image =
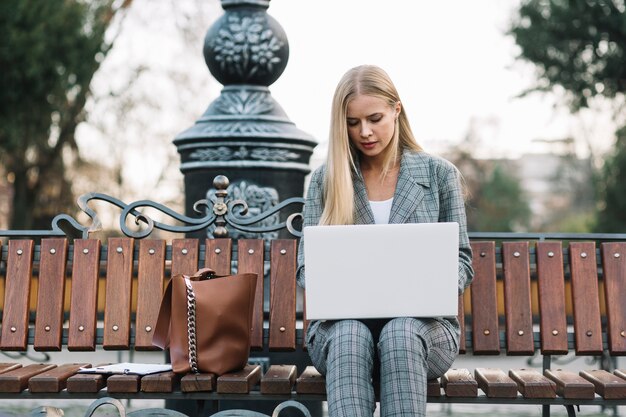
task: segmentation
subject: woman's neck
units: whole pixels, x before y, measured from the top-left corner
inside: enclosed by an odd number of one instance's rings
[[[377,163],[368,159],[360,161],[361,174],[363,178],[369,201],[383,201],[393,197],[395,190],[400,168],[400,161],[398,161],[385,173],[382,162]]]
[[[373,177],[378,175],[382,176],[385,172],[385,168],[384,159],[382,156],[378,157],[364,157],[362,154],[359,162],[362,173],[366,173]],[[398,160],[391,166],[386,174],[389,174],[393,172],[398,170],[400,166],[400,161]]]

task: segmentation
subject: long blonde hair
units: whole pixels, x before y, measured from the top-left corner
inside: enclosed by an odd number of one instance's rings
[[[366,95],[383,99],[393,108],[401,100],[393,83],[387,73],[377,66],[363,65],[351,69],[344,75],[338,84],[335,91],[332,104],[328,154],[326,164],[326,171],[324,181],[324,208],[320,221],[321,225],[348,224],[354,224],[354,197],[353,174],[357,171],[356,162],[357,152],[351,143],[348,135],[347,112],[348,103],[358,95]],[[422,151],[412,132],[404,107],[403,105],[396,121],[394,134],[385,155],[382,174],[384,177],[400,158],[403,150],[408,149]]]

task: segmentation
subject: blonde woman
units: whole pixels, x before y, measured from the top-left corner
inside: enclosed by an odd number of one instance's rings
[[[460,227],[458,292],[462,293],[472,280],[471,251],[467,234],[464,203],[458,170],[448,161],[424,152],[415,140],[397,90],[387,74],[377,66],[359,66],[348,71],[339,82],[333,98],[327,162],[312,174],[304,210],[304,226],[315,225],[439,222],[457,222]],[[457,319],[421,319],[404,317],[388,320],[344,320],[311,322],[306,335],[308,350],[314,365],[326,378],[329,417],[349,417],[372,416],[376,407],[373,380],[380,379],[380,416],[425,416],[427,379],[439,377],[448,370],[458,353],[460,331]],[[301,240],[298,257],[298,284],[305,287],[305,259]]]

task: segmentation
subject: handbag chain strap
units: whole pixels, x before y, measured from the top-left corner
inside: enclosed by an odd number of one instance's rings
[[[187,313],[188,325],[188,332],[189,362],[192,373],[199,373],[197,362],[196,337],[196,297],[190,280],[185,277],[185,281],[187,292],[187,305],[188,309]]]

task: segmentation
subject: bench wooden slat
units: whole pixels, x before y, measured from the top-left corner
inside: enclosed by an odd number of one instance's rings
[[[260,386],[260,390],[262,394],[290,394],[296,381],[297,373],[297,367],[294,365],[272,365],[261,379]]]
[[[264,296],[264,266],[263,262],[264,248],[264,241],[261,239],[240,239],[238,242],[238,271],[241,273],[257,273],[257,282],[251,334],[251,349],[263,350],[263,324],[264,316],[263,312]]]
[[[509,375],[518,385],[518,391],[526,398],[556,398],[556,384],[535,370],[523,369],[518,369],[514,370],[510,370]]]
[[[106,379],[107,391],[111,393],[135,393],[139,392],[141,376],[133,374],[115,374],[110,376]]]
[[[167,372],[162,372],[143,376],[141,379],[141,392],[156,392],[171,393],[178,389],[180,386],[181,375],[175,373],[171,371]]]
[[[181,391],[186,392],[210,392],[216,389],[216,382],[217,378],[215,374],[202,373],[196,374],[190,373],[182,376],[180,383]]]
[[[39,351],[60,351],[62,347],[62,329],[64,318],[64,303],[66,276],[66,265],[68,246],[67,239],[48,238],[41,241],[41,248],[38,287],[37,314],[35,320],[34,350]]]
[[[503,242],[502,247],[503,259],[504,293],[505,300],[507,353],[513,355],[528,355],[533,354],[534,350],[530,282],[529,251],[528,242]]]
[[[243,370],[222,375],[217,380],[217,393],[233,393],[242,394],[249,393],[252,388],[257,384],[258,384],[261,378],[261,366],[248,364]]]
[[[172,247],[171,272],[172,277],[179,274],[191,275],[198,271],[199,243],[198,239],[173,239],[171,246]]]
[[[106,383],[107,375],[99,374],[74,374],[76,375],[69,377],[66,383],[66,388],[69,393],[96,393],[105,387]]]
[[[19,368],[22,367],[22,364],[16,363],[0,363],[0,374],[2,374]]]
[[[205,250],[205,267],[208,267],[212,269],[219,275],[231,275],[232,244],[232,239],[206,239]]]
[[[450,369],[442,376],[442,386],[447,396],[452,397],[476,397],[478,393],[477,390],[477,383],[472,374],[466,369]]]
[[[50,393],[59,392],[65,389],[68,378],[76,374],[77,371],[82,367],[87,367],[91,364],[83,363],[76,364],[64,364],[47,371],[34,376],[29,379],[28,384],[29,391],[35,393]]]
[[[621,378],[626,380],[626,370],[615,370],[614,373],[617,376]]]
[[[132,278],[134,255],[133,238],[110,238],[108,242],[106,284],[106,301],[104,314],[104,330],[103,349],[130,349],[130,324],[131,310]]]
[[[164,240],[148,239],[139,241],[138,268],[137,304],[135,324],[135,350],[158,350],[152,344],[152,336],[155,326],[161,302],[165,277],[165,263],[166,243]]]
[[[26,366],[25,366],[0,374],[0,392],[5,393],[17,393],[21,392],[27,388],[29,379],[34,376],[53,369],[57,365],[45,364],[31,364]]]
[[[325,378],[312,366],[307,366],[300,376],[296,379],[296,392],[299,394],[316,394],[323,395],[326,393],[326,389]]]
[[[537,242],[536,248],[537,258],[538,294],[540,316],[541,342],[541,350],[543,354],[564,354],[568,353],[567,328],[565,302],[565,292],[562,247],[561,242],[547,242]]]
[[[517,385],[505,372],[500,369],[486,368],[477,368],[475,371],[475,378],[478,384],[478,387],[490,398],[514,398],[518,396]]]
[[[98,280],[101,242],[97,239],[75,239],[74,244],[73,265],[71,287],[71,297],[69,327],[67,349],[73,351],[90,351],[95,350],[95,346],[98,287]]]
[[[603,351],[602,340],[597,268],[594,242],[572,242],[569,246],[570,263],[571,273],[574,324],[576,347],[576,353],[580,355],[599,354]]]
[[[460,327],[459,353],[463,355],[466,351],[466,343],[465,324],[464,301],[463,295],[459,295],[458,300],[458,313],[457,315]]]
[[[470,290],[471,294],[473,352],[477,354],[500,354],[500,345],[498,321],[496,275],[495,242],[472,242],[474,277]]]
[[[594,385],[579,375],[573,372],[561,370],[551,370],[549,369],[544,371],[544,375],[551,380],[556,383],[556,391],[558,395],[568,399],[593,399],[595,396],[595,389]]]
[[[580,376],[592,383],[595,387],[595,392],[605,399],[622,399],[626,398],[626,380],[623,379],[604,370],[587,370],[583,371],[580,371]]]
[[[0,350],[16,350],[21,351],[26,350],[28,342],[28,327],[29,303],[31,287],[32,267],[34,244],[32,240],[16,240],[9,240],[8,249],[8,256],[6,265],[5,294],[2,316],[2,332],[0,342]]]
[[[296,333],[296,283],[295,279],[296,265],[296,242],[292,239],[279,239],[271,241],[271,263],[270,268],[271,272],[270,291],[269,346],[269,350],[293,351],[296,347],[295,339]]]
[[[605,242],[601,244],[604,283],[607,315],[607,334],[609,351],[611,355],[622,355],[626,354],[626,250],[626,242],[614,243]]]

